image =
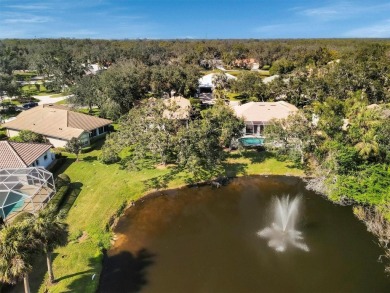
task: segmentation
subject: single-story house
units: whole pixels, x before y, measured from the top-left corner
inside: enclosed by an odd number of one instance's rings
[[[26,143],[22,142],[0,141],[0,168],[16,168],[35,167],[37,166],[46,168],[51,165],[55,158],[55,154],[51,152],[52,145],[43,143]]]
[[[272,119],[282,119],[286,118],[290,115],[298,111],[298,108],[291,104],[282,100],[277,102],[251,102],[241,105],[236,105],[232,107],[237,117],[244,119],[246,126],[244,132],[245,135],[254,135],[261,136],[264,131],[264,127],[269,124]]]
[[[70,108],[59,105],[49,104],[44,104],[22,112],[13,120],[2,125],[6,128],[8,137],[13,137],[18,135],[21,130],[29,130],[42,135],[55,147],[64,147],[68,141],[74,137],[79,139],[83,145],[89,145],[92,138],[103,136],[109,131],[112,121],[110,120],[72,111]]]
[[[217,73],[211,73],[201,77],[198,81],[199,85],[198,89],[200,94],[205,93],[212,93],[213,88],[214,90],[213,79],[216,74]],[[221,73],[225,75],[226,75],[227,79],[230,80],[235,80],[238,78],[228,73]]]
[[[190,117],[191,104],[189,100],[183,97],[179,96],[176,96],[163,100],[164,105],[169,109],[164,109],[163,115],[165,118],[172,119],[176,119],[184,121],[188,121]]]

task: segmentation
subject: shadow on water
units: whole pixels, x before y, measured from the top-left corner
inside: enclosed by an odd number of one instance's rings
[[[105,255],[103,262],[103,269],[101,274],[98,292],[102,293],[107,292],[126,292],[130,293],[134,292],[138,292],[147,284],[146,271],[147,268],[154,263],[155,255],[145,249],[141,249],[137,253],[133,254],[127,251],[123,251],[118,254],[111,256]]]

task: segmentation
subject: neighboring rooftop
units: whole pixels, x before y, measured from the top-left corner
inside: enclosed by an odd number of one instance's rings
[[[283,101],[279,101],[277,102],[250,102],[245,104],[232,107],[238,117],[242,118],[246,121],[261,122],[266,123],[273,119],[280,119],[287,118],[291,114],[299,110],[292,104]]]
[[[15,130],[28,130],[47,136],[68,140],[74,137],[79,137],[84,131],[88,131],[111,124],[112,120],[104,119],[89,115],[72,111],[70,108],[58,105],[50,104],[38,106],[29,110],[24,111],[17,116],[16,119],[3,124],[3,127]]]
[[[170,98],[163,101],[166,107],[171,108],[169,109],[164,110],[163,114],[165,118],[173,119],[188,120],[190,116],[190,114],[191,104],[189,100],[183,97],[179,96],[175,96]]]
[[[211,87],[213,88],[214,86],[212,80],[213,82],[213,77],[218,73],[211,73],[204,76],[199,79],[199,87]],[[221,74],[222,74],[226,75],[228,80],[235,80],[238,78],[230,74],[221,72]]]
[[[0,168],[21,168],[30,166],[34,162],[48,150],[53,146],[51,144],[33,143],[27,143],[4,141],[0,141]]]

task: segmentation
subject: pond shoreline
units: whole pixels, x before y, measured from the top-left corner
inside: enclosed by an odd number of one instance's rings
[[[115,242],[110,246],[111,252],[106,251],[103,258],[101,276],[99,283],[99,288],[101,288],[101,282],[105,283],[101,292],[108,292],[103,290],[107,287],[107,274],[112,268],[112,258],[119,253],[119,254],[124,256],[124,252],[122,250],[123,245],[129,245],[125,244],[130,240],[131,254],[135,257],[138,250],[144,246],[150,253],[160,255],[161,253],[152,248],[149,247],[151,240],[154,236],[151,239],[147,238],[143,238],[146,236],[137,232],[129,234],[127,233],[123,234],[128,224],[131,225],[132,229],[138,229],[136,227],[141,227],[141,233],[148,231],[155,231],[155,229],[161,229],[164,225],[170,228],[170,224],[164,223],[167,220],[172,221],[173,228],[175,223],[182,223],[182,220],[173,220],[179,215],[187,215],[188,211],[195,213],[196,217],[201,217],[202,213],[196,212],[196,207],[203,201],[204,196],[206,196],[213,202],[219,202],[218,206],[223,206],[228,205],[232,198],[231,192],[235,193],[235,190],[249,190],[255,186],[256,182],[261,182],[262,186],[268,186],[266,190],[272,190],[275,188],[280,191],[280,186],[286,186],[282,188],[284,194],[289,194],[291,189],[292,194],[296,194],[297,185],[306,190],[312,199],[317,198],[319,194],[313,192],[306,189],[306,183],[301,176],[266,175],[247,175],[233,178],[230,181],[227,185],[229,189],[219,191],[219,188],[213,188],[207,182],[203,182],[195,186],[191,185],[183,185],[177,188],[172,188],[148,192],[128,206],[118,218],[123,218],[123,222],[118,225],[118,221],[112,231],[115,233],[119,233],[120,241],[117,243]],[[340,206],[340,208],[337,207],[337,214],[345,214],[349,220],[347,222],[354,222],[353,226],[358,226],[360,231],[357,235],[357,239],[366,239],[362,242],[368,243],[367,242],[367,238],[373,237],[369,232],[368,234],[361,224],[357,224],[356,217],[352,215],[350,208]],[[330,201],[327,197],[321,196],[320,197],[326,200],[323,202],[328,202],[332,203],[331,205],[323,203],[323,205],[328,207],[324,212],[329,215],[329,211],[336,209],[328,206],[339,206],[336,202]],[[153,211],[163,215],[171,215],[162,222],[158,220],[159,215],[155,215]],[[176,231],[174,234],[170,233],[172,238],[183,237],[182,233],[176,234]],[[318,235],[318,233],[308,232],[307,230],[307,235],[308,239],[314,235]],[[170,209],[179,200],[179,204],[171,212]],[[376,262],[377,256],[372,257],[372,252],[371,250],[370,259]],[[211,209],[212,218],[219,217],[218,214],[214,215],[214,213]],[[150,210],[150,205],[154,206],[154,210]],[[357,269],[358,271],[363,268],[359,265]],[[266,178],[270,178],[270,183],[267,182]],[[230,194],[224,194],[230,189]],[[181,205],[186,202],[191,205]],[[226,245],[224,242],[220,242],[222,246]],[[320,241],[322,246],[327,244]],[[206,187],[202,190],[198,190],[198,188]],[[139,223],[140,219],[142,220],[144,224]],[[308,223],[310,230],[312,224]],[[132,207],[137,207],[137,209],[132,210]],[[129,223],[129,217],[133,219]],[[147,245],[142,244],[146,240]],[[186,193],[185,189],[191,191]],[[193,200],[195,204],[190,204]],[[187,196],[181,197],[182,194]],[[258,190],[264,191],[262,188]],[[314,214],[312,210],[310,214]],[[159,263],[161,261],[159,255]],[[384,270],[380,270],[382,274]],[[223,196],[221,198],[221,191]],[[128,238],[130,234],[132,237]],[[378,267],[376,271],[378,274]],[[294,180],[288,180],[290,178]],[[195,192],[191,192],[192,189]],[[237,197],[241,199],[241,196]],[[167,205],[163,204],[167,202]],[[208,219],[207,215],[205,219]],[[358,238],[364,235],[364,237]],[[250,222],[254,223],[253,220]],[[208,195],[203,195],[205,193]],[[306,203],[309,204],[310,201]],[[234,194],[233,198],[235,198]],[[161,199],[157,198],[161,197]],[[194,207],[195,211],[193,211]],[[140,214],[140,216],[136,216]],[[164,220],[165,216],[163,216]],[[117,230],[118,226],[119,230]]]

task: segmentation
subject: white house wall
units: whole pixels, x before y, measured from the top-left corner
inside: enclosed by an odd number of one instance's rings
[[[34,166],[44,167],[45,169],[53,162],[55,158],[55,154],[54,154],[49,150],[43,154],[32,164],[28,167],[36,167]],[[45,157],[46,155],[46,159]]]
[[[59,147],[61,147],[64,148],[68,141],[66,140],[59,139],[46,136],[45,138],[55,147],[57,148]]]

